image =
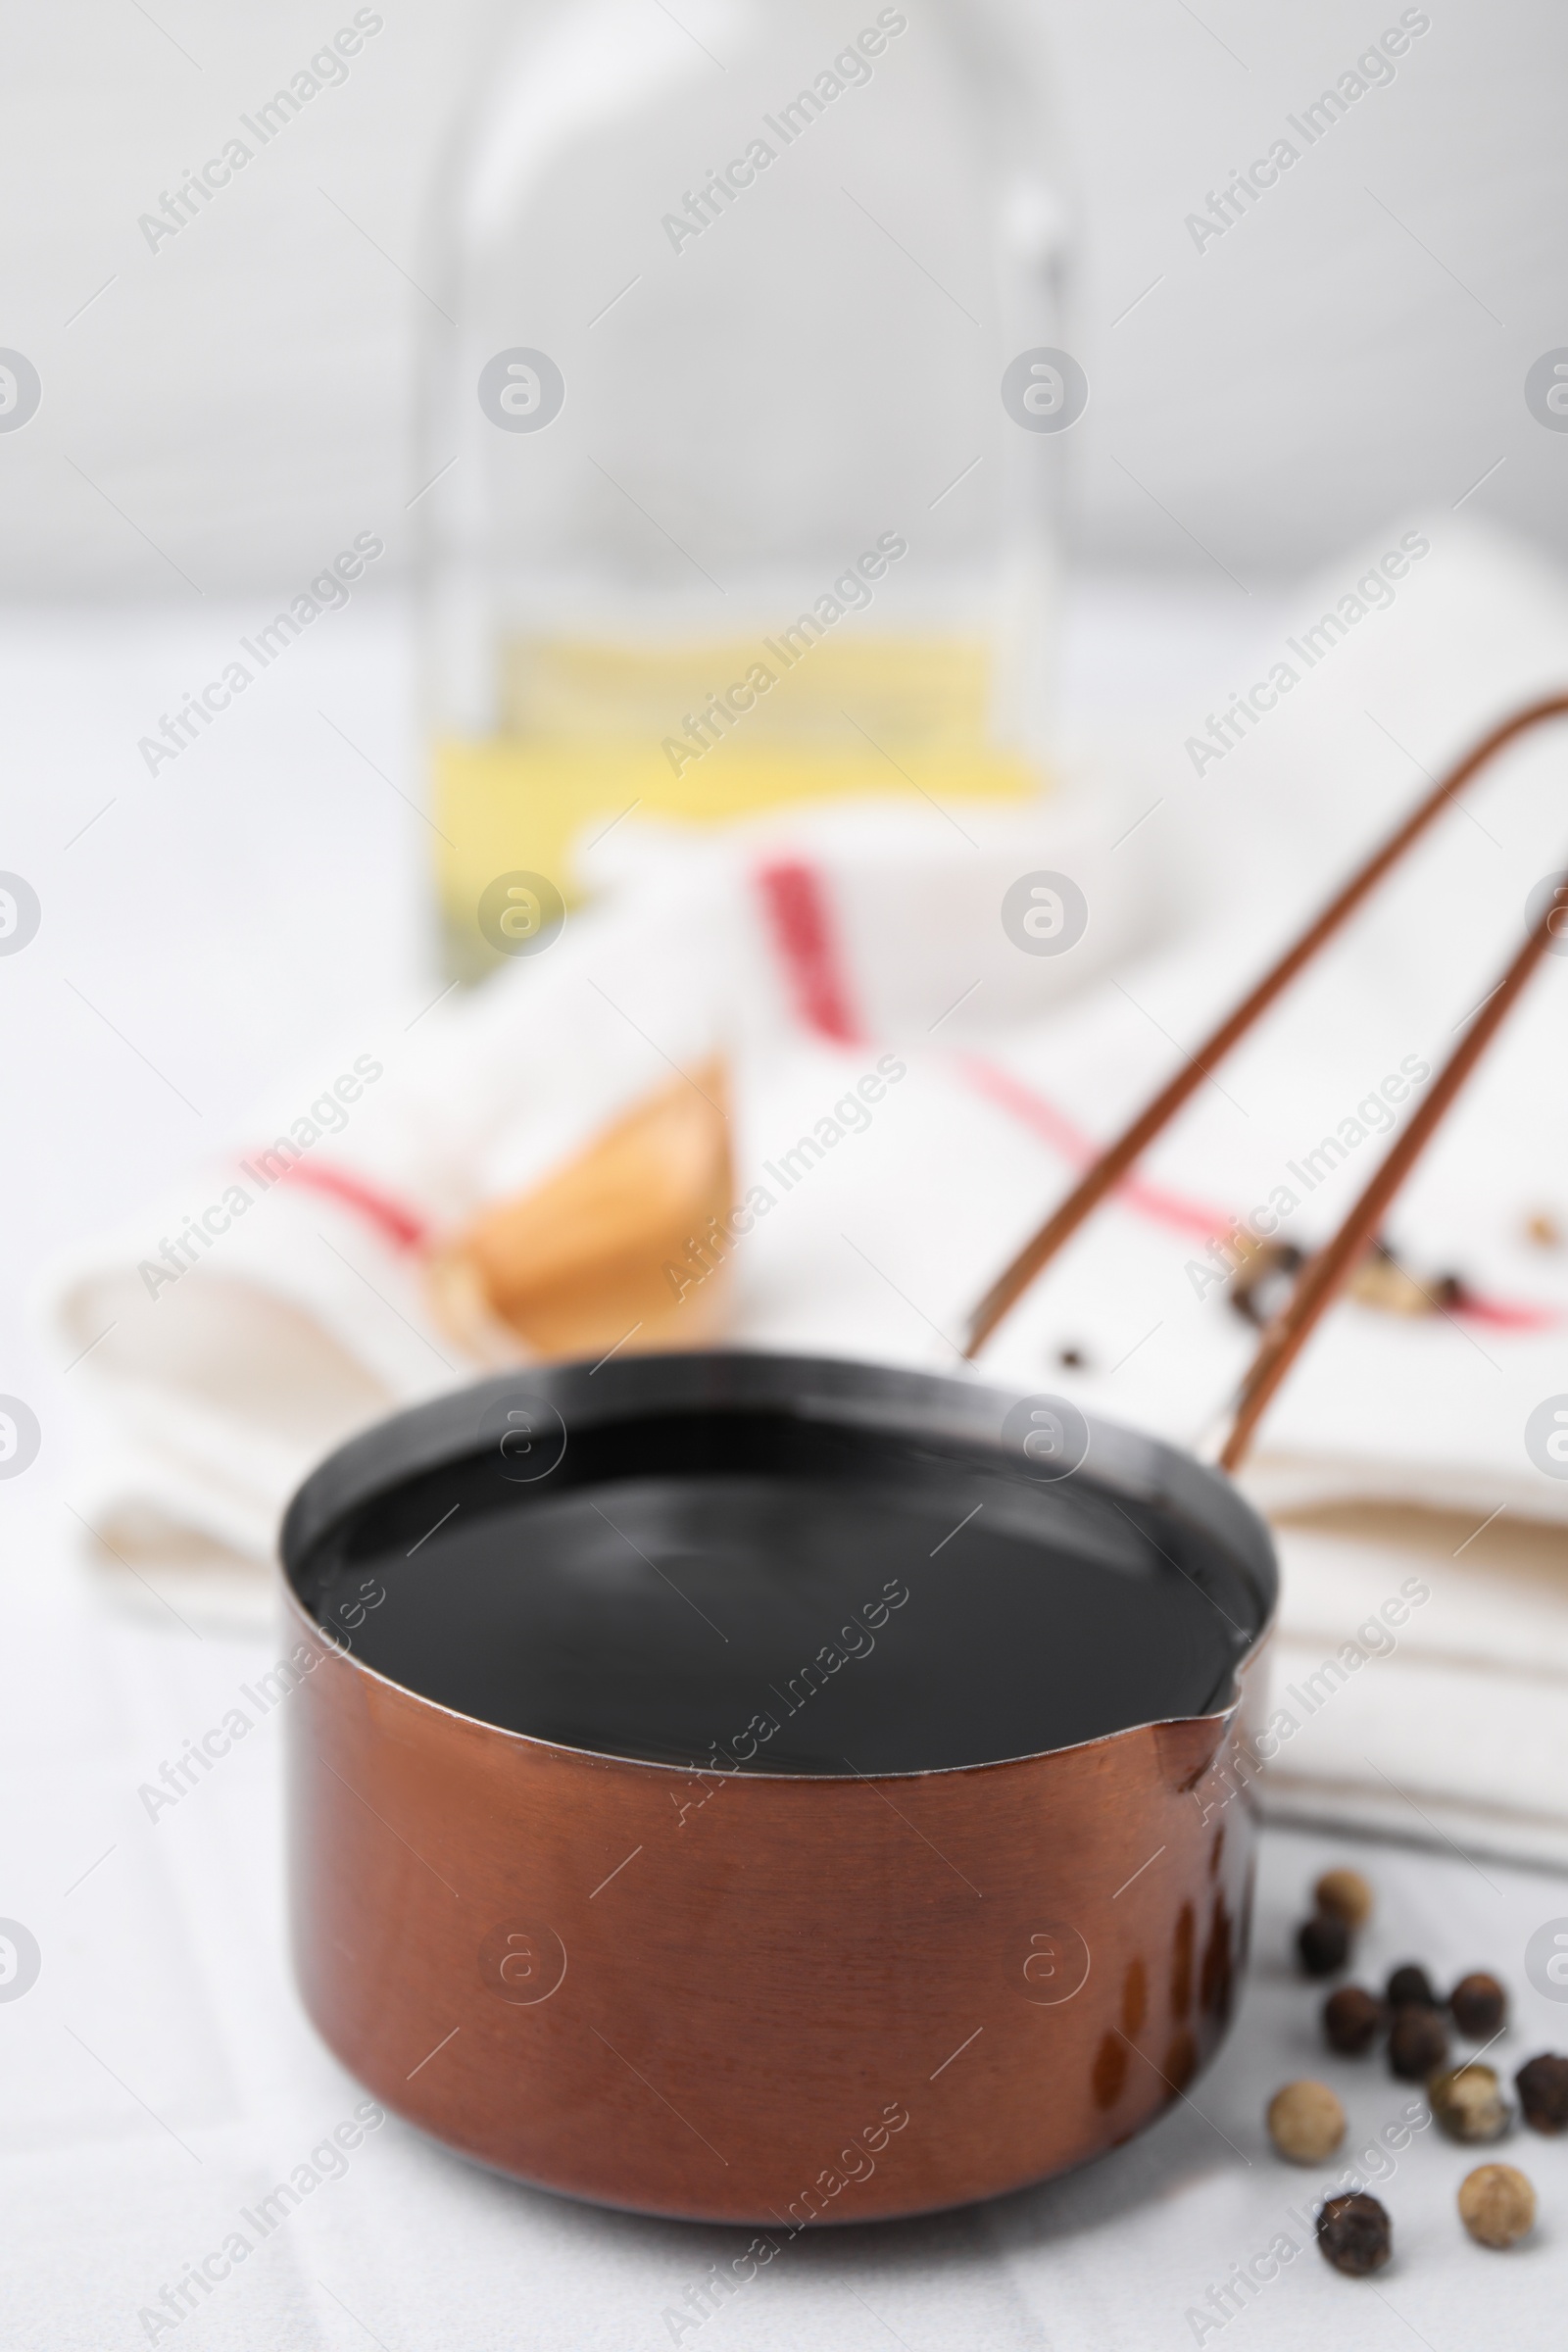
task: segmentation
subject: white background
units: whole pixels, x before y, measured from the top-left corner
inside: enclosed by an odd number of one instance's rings
[[[1529,363],[1568,339],[1562,249],[1567,208],[1568,17],[1543,0],[1430,0],[1431,29],[1240,224],[1199,254],[1183,220],[1400,17],[1398,0],[1325,0],[1308,12],[1257,0],[1102,0],[1088,8],[1053,4],[1018,12],[1054,53],[1063,179],[1079,224],[1072,336],[1095,388],[1077,442],[1076,543],[1091,561],[1193,567],[1236,596],[1331,555],[1397,512],[1439,519],[1494,466],[1468,509],[1561,547],[1568,515],[1568,438],[1538,426],[1521,395]],[[265,11],[179,0],[74,0],[69,9],[25,10],[11,0],[0,109],[0,197],[8,253],[0,303],[0,344],[25,351],[45,379],[44,408],[24,433],[0,437],[0,594],[172,596],[299,583],[358,529],[379,528],[403,560],[405,502],[420,481],[410,399],[414,336],[447,329],[412,280],[427,280],[427,224],[443,148],[482,48],[493,0],[383,0],[384,30],[194,224],[151,254],[136,220],[353,16],[351,0],[277,0]]]

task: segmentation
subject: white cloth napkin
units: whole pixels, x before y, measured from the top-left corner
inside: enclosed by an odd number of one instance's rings
[[[1469,1852],[1568,1867],[1568,1566],[1558,1530],[1517,1523],[1454,1557],[1447,1543],[1417,1543],[1291,1526],[1278,1531],[1286,1599],[1271,1660],[1271,1693],[1280,1744],[1258,1784],[1271,1818],[1455,1846]]]
[[[1158,901],[1152,859],[1123,854],[1112,869],[1096,809],[965,814],[962,838],[939,814],[849,808],[808,829],[755,827],[724,839],[651,836],[547,954],[505,969],[469,999],[447,996],[422,1017],[330,1048],[178,1192],[59,1270],[49,1309],[126,1446],[100,1475],[86,1515],[110,1532],[169,1527],[265,1557],[286,1494],[329,1444],[390,1407],[469,1378],[475,1370],[429,1311],[419,1244],[550,1172],[621,1109],[719,1050],[734,1081],[737,1194],[770,1185],[789,1284],[812,1228],[760,1163],[814,1128],[880,1055],[904,1056],[910,1073],[825,1169],[828,1196],[841,1166],[860,1192],[897,1180],[924,1197],[922,1250],[941,1235],[946,1170],[901,1170],[893,1104],[919,1095],[925,1122],[972,1099],[924,1044],[927,1030],[966,988],[985,987],[1012,1026],[1068,999],[1132,953]],[[1049,858],[1069,865],[1104,910],[1078,952],[1056,960],[1019,956],[995,914],[1008,882]],[[920,1356],[927,1336],[838,1313],[838,1269],[814,1277],[815,1312],[803,1345]],[[778,1248],[738,1251],[736,1337],[768,1342],[766,1295],[777,1277]],[[869,984],[854,1000],[863,1046],[822,1033],[850,1016],[820,993],[840,984],[841,932],[868,956]],[[1011,1144],[1037,1203],[1057,1173],[1021,1130]],[[825,928],[819,954],[797,934],[814,920]]]
[[[82,1515],[126,1556],[265,1557],[290,1489],[326,1447],[386,1410],[472,1376],[423,1296],[420,1248],[482,1203],[548,1174],[621,1107],[718,1049],[732,1067],[737,1194],[762,1189],[770,1204],[732,1251],[736,1340],[954,1368],[965,1313],[1056,1197],[1436,772],[1509,707],[1568,681],[1568,589],[1531,557],[1451,523],[1380,601],[1368,585],[1396,532],[1313,585],[1296,625],[1258,651],[1257,678],[1289,666],[1298,679],[1220,757],[1203,710],[1173,712],[1168,737],[1023,810],[864,805],[778,815],[712,836],[620,825],[595,856],[596,900],[544,955],[329,1047],[170,1200],[56,1269],[48,1310],[111,1425]],[[1223,1409],[1255,1343],[1217,1280],[1211,1235],[1271,1200],[1282,1235],[1310,1248],[1328,1237],[1519,940],[1530,889],[1568,858],[1560,730],[1512,751],[1191,1104],[1125,1193],[1082,1234],[997,1335],[980,1371],[1193,1444]],[[1531,1216],[1568,1217],[1562,1069],[1568,969],[1549,956],[1388,1223],[1422,1281],[1456,1272],[1483,1307],[1404,1320],[1347,1303],[1331,1314],[1271,1411],[1246,1483],[1274,1508],[1370,1499],[1562,1521],[1568,1494],[1525,1449],[1530,1412],[1568,1384],[1568,1254],[1527,1241]],[[1066,873],[1090,907],[1083,939],[1061,956],[1024,954],[1003,928],[1003,896],[1021,874]],[[1568,1580],[1544,1580],[1487,1674],[1518,1671],[1568,1625]],[[880,1065],[900,1073],[863,1120],[854,1108],[858,1080]],[[260,1154],[283,1137],[301,1155],[280,1183]],[[1345,1785],[1342,1755],[1317,1780]]]

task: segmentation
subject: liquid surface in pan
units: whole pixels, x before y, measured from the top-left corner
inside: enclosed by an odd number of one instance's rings
[[[678,1765],[801,1774],[898,1774],[1020,1757],[1228,1703],[1233,1668],[1260,1627],[1260,1597],[1241,1563],[1177,1514],[1114,1497],[1087,1474],[1039,1484],[986,1456],[760,1412],[645,1417],[582,1433],[543,1474],[520,1477],[488,1454],[409,1479],[348,1514],[297,1568],[300,1595],[364,1663],[412,1690],[479,1721],[577,1748]]]

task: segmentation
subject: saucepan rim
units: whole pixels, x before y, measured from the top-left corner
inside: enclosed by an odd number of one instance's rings
[[[886,1364],[760,1348],[725,1348],[516,1367],[450,1391],[383,1418],[328,1454],[297,1489],[280,1525],[278,1552],[286,1605],[311,1635],[361,1675],[413,1702],[500,1740],[603,1765],[689,1778],[692,1768],[519,1732],[451,1706],[366,1663],[314,1613],[300,1592],[299,1578],[317,1547],[350,1512],[424,1473],[472,1457],[494,1442],[495,1408],[523,1396],[544,1398],[569,1431],[657,1414],[761,1411],[960,1446],[979,1459],[1006,1459],[1001,1426],[1011,1409],[1043,1393]],[[1090,1450],[1074,1481],[1182,1518],[1224,1550],[1254,1588],[1257,1627],[1232,1662],[1229,1696],[1201,1714],[1151,1719],[1085,1740],[980,1762],[861,1775],[735,1769],[735,1780],[841,1788],[858,1781],[948,1777],[1050,1760],[1174,1723],[1223,1723],[1241,1706],[1241,1679],[1272,1632],[1278,1607],[1279,1570],[1270,1530],[1229,1478],[1167,1441],[1087,1412]]]

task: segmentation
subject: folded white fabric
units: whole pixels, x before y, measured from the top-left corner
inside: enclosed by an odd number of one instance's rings
[[[1271,1817],[1453,1844],[1472,1852],[1568,1866],[1568,1565],[1538,1544],[1475,1557],[1286,1528],[1279,1536],[1287,1602],[1271,1660],[1272,1751],[1255,1784]]]
[[[790,1178],[763,1179],[761,1162],[825,1122],[847,1134],[842,1168],[876,1189],[888,1181],[881,1113],[870,1139],[849,1125],[873,1118],[863,1104],[830,1115],[871,1060],[925,1035],[964,991],[986,987],[1014,1027],[1068,1000],[1132,953],[1159,911],[1152,859],[1108,852],[1098,809],[965,814],[962,837],[934,810],[843,809],[808,828],[753,827],[727,839],[651,837],[547,955],[510,966],[468,1000],[447,998],[407,1029],[330,1049],[295,1089],[282,1091],[177,1197],[79,1254],[55,1277],[51,1312],[112,1416],[122,1446],[84,1512],[115,1539],[184,1527],[231,1549],[266,1556],[286,1493],[327,1445],[378,1413],[473,1374],[430,1311],[421,1279],[422,1248],[480,1206],[546,1175],[630,1103],[719,1051],[733,1072],[738,1191],[769,1183],[782,1203]],[[1104,911],[1078,952],[1058,959],[1020,956],[996,918],[1004,888],[1048,859],[1069,867]],[[836,1268],[818,1270],[808,1345],[918,1354],[928,1335],[835,1313],[842,1287]],[[920,1254],[941,1247],[946,1185],[972,1181],[972,1161],[906,1169],[902,1189],[922,1201]],[[738,1337],[763,1339],[769,1259],[763,1250],[738,1263]],[[870,952],[870,979],[853,1018],[875,1023],[876,1043],[851,1046],[840,934]],[[925,1118],[944,1122],[959,1085],[931,1053],[907,1045]],[[1023,1131],[1012,1138],[1024,1194],[1038,1205],[1057,1172]],[[775,1219],[798,1252],[809,1230],[793,1205]]]
[[[715,836],[620,826],[597,854],[597,898],[549,951],[373,1037],[344,1037],[169,1200],[56,1270],[48,1309],[113,1428],[82,1514],[122,1552],[265,1557],[290,1488],[327,1446],[386,1409],[472,1375],[425,1301],[422,1250],[477,1207],[551,1172],[620,1108],[716,1050],[731,1066],[736,1188],[767,1201],[732,1253],[736,1340],[956,1368],[963,1316],[1053,1200],[1441,767],[1513,705],[1568,682],[1568,589],[1535,560],[1473,530],[1395,534],[1318,585],[1223,712],[1182,712],[1116,776],[1089,772],[1028,810],[889,805],[786,813]],[[980,1375],[1071,1395],[1087,1408],[1193,1443],[1225,1406],[1256,1339],[1227,1300],[1221,1238],[1241,1219],[1310,1249],[1332,1232],[1521,937],[1527,896],[1568,854],[1560,737],[1548,730],[1510,752],[1192,1103],[1125,1192],[1080,1236],[996,1337]],[[1275,1506],[1362,1497],[1568,1518],[1568,1486],[1526,1447],[1529,1415],[1568,1384],[1568,1258],[1526,1238],[1532,1218],[1568,1228],[1563,1043],[1568,965],[1549,956],[1389,1222],[1401,1256],[1427,1285],[1457,1275],[1460,1306],[1406,1320],[1348,1303],[1334,1310],[1272,1410],[1248,1483]],[[1023,951],[1001,919],[1008,886],[1037,871],[1068,875],[1089,907],[1083,938],[1060,956]],[[855,1091],[877,1065],[899,1071],[873,1109]],[[1542,1605],[1568,1625],[1568,1581]]]

